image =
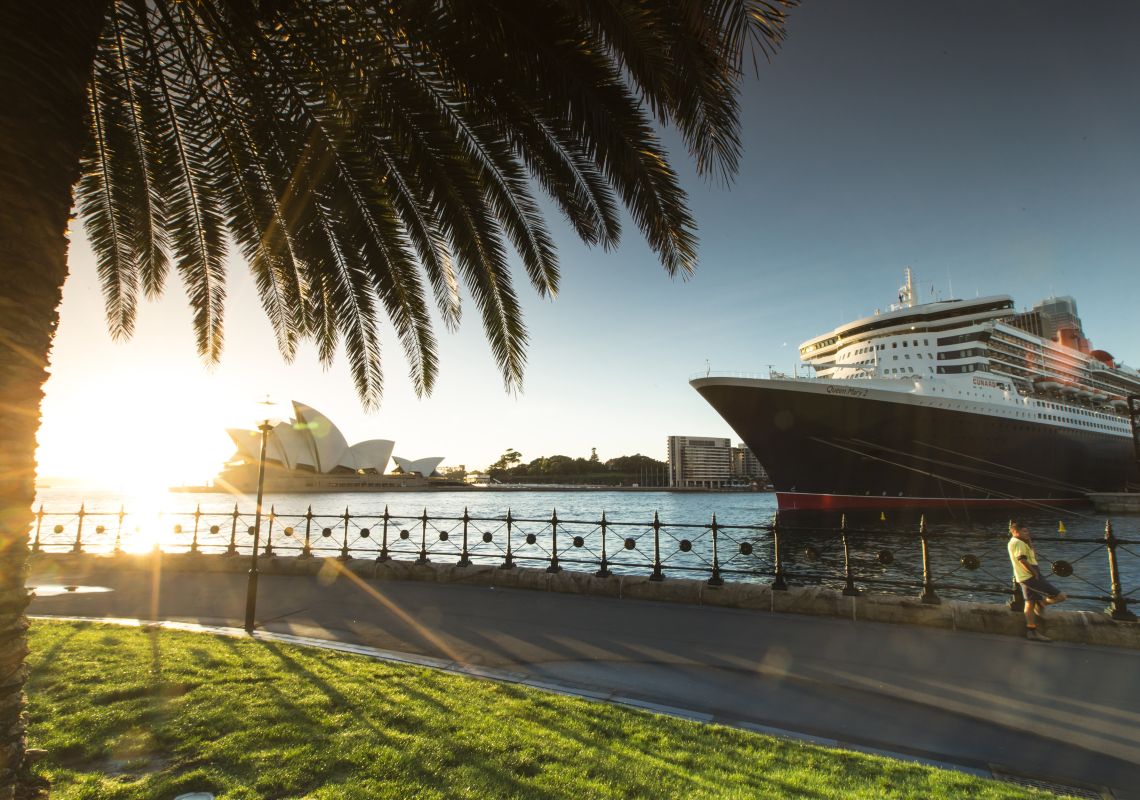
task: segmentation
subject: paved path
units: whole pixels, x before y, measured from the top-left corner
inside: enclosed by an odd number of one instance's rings
[[[685,709],[704,719],[789,730],[857,747],[881,749],[986,771],[994,769],[1060,783],[1111,787],[1116,798],[1140,798],[1140,652],[1066,643],[1038,644],[1014,638],[826,618],[448,584],[367,582],[332,569],[326,578],[262,576],[257,619],[264,630],[345,642],[523,674],[574,690]],[[29,611],[43,615],[129,617],[188,621],[211,625],[241,625],[246,587],[244,574],[172,573],[157,578],[139,573],[119,573],[98,579],[111,592],[62,592],[36,598]],[[56,575],[30,583],[67,583],[67,576]]]

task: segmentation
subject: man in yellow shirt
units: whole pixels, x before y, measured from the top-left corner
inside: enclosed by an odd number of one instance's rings
[[[1052,640],[1038,630],[1038,622],[1043,619],[1043,611],[1045,606],[1062,602],[1068,597],[1050,583],[1041,575],[1032,543],[1028,526],[1018,521],[1011,521],[1009,528],[1011,537],[1007,545],[1015,579],[1021,586],[1025,602],[1024,611],[1027,627],[1027,639],[1046,642]]]

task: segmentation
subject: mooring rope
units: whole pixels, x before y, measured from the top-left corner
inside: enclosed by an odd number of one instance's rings
[[[1099,519],[1098,517],[1069,509],[1061,508],[1009,494],[928,471],[906,464],[894,461],[817,437],[809,437],[813,441],[874,460],[968,489],[997,496],[1037,510],[1055,511],[1086,519]]]

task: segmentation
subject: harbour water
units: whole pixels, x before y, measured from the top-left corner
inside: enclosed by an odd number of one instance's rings
[[[775,569],[771,524],[776,512],[775,494],[757,492],[689,493],[662,491],[477,491],[455,491],[266,495],[262,537],[277,554],[299,554],[307,529],[315,555],[379,556],[383,548],[395,558],[413,559],[425,554],[442,563],[462,555],[463,514],[469,516],[467,548],[474,562],[501,563],[508,552],[521,565],[544,567],[555,557],[564,568],[595,572],[603,558],[614,572],[646,575],[659,568],[666,576],[708,578],[716,564],[725,580],[770,582]],[[35,509],[44,508],[39,537],[46,550],[70,548],[80,527],[78,510],[84,508],[83,545],[86,551],[147,551],[157,546],[170,553],[188,549],[192,529],[202,551],[222,552],[231,542],[243,553],[251,548],[255,501],[247,495],[167,493],[133,497],[104,490],[45,488],[39,491]],[[844,558],[839,515],[780,515],[782,566],[791,583],[842,586],[848,563],[858,587],[913,595],[923,576],[918,517],[885,512],[848,517],[848,554]],[[984,515],[961,512],[929,514],[927,525],[931,577],[940,595],[999,602],[1010,583],[1006,551],[1008,511]],[[1060,510],[1028,508],[1016,513],[1032,526],[1044,572],[1060,560],[1072,567],[1068,575],[1062,563],[1052,581],[1076,598],[1069,607],[1101,610],[1112,590],[1103,536],[1106,520],[1090,509]],[[1140,595],[1140,516],[1113,520],[1122,590],[1131,599]],[[715,514],[717,537],[711,533]]]

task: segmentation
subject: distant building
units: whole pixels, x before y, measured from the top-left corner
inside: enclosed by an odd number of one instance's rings
[[[724,438],[681,436],[670,436],[667,440],[667,460],[670,486],[676,488],[722,488],[732,483],[732,449],[730,439]]]
[[[732,475],[735,479],[763,484],[769,483],[766,470],[753,453],[744,443],[740,443],[732,449]]]

